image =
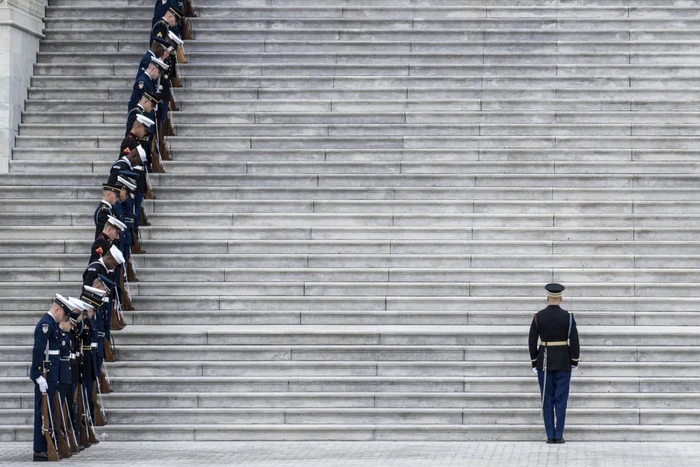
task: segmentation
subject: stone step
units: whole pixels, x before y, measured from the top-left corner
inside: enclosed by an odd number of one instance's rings
[[[486,439],[492,441],[542,441],[542,428],[540,423],[534,425],[511,425],[507,431],[495,425],[346,425],[262,425],[153,425],[148,428],[138,425],[109,426],[103,431],[108,431],[112,441],[132,441],[136,439],[147,441],[286,441],[294,440],[313,441],[479,441]],[[657,426],[631,425],[571,425],[566,429],[571,438],[583,441],[598,441],[602,436],[608,441],[671,441],[676,442],[683,441],[692,442],[697,441],[700,427],[695,425],[669,426],[660,433]],[[0,440],[30,442],[33,436],[32,426],[5,425],[0,428]],[[103,429],[97,428],[98,437]]]
[[[594,64],[600,67],[608,65],[631,65],[642,74],[649,73],[644,66],[662,64],[679,65],[671,68],[670,75],[685,74],[690,77],[689,71],[697,68],[700,56],[697,52],[632,52],[628,51],[612,52],[603,51],[587,52],[582,51],[570,52],[559,51],[545,52],[526,50],[515,53],[511,50],[503,52],[472,51],[462,52],[413,51],[406,53],[356,50],[352,52],[328,53],[295,50],[288,52],[275,51],[253,52],[229,51],[209,51],[189,52],[196,67],[182,64],[182,69],[187,72],[214,67],[224,70],[230,70],[232,66],[242,64],[260,64],[277,66],[307,62],[315,67],[322,64],[393,65],[450,65],[462,68],[469,65],[483,65],[485,69],[494,64],[502,73],[516,65],[520,65],[531,74],[538,69],[546,69],[546,65]],[[76,52],[39,52],[35,71],[41,74],[51,74],[66,75],[59,70],[66,70],[69,63],[94,65],[88,73],[92,76],[107,76],[119,71],[116,67],[129,67],[139,62],[144,52],[96,52],[89,56]],[[216,65],[218,58],[226,62],[228,66]]]
[[[257,5],[198,5],[197,9],[200,17],[268,19],[289,18],[301,19],[314,18],[358,18],[363,19],[386,18],[404,19],[425,18],[447,18],[451,20],[459,18],[531,18],[548,18],[555,17],[565,19],[573,18],[626,19],[697,18],[697,9],[677,6],[655,7],[637,6],[632,7],[620,6],[580,6],[570,7],[563,5],[548,8],[540,7],[527,7],[479,5],[469,6],[445,5],[425,7],[400,5],[396,4],[376,6],[331,6],[303,5],[285,6],[279,5],[269,6],[261,2]],[[93,19],[107,13],[114,16],[146,17],[152,12],[148,6],[132,6],[128,8],[116,5],[105,8],[101,8],[97,6],[80,4],[80,7],[49,6],[46,10],[46,16],[50,18],[80,18]]]
[[[503,202],[506,206],[519,200],[529,200],[534,207],[536,201],[547,202],[554,206],[562,206],[579,204],[583,206],[606,202],[611,199],[619,200],[613,205],[636,207],[652,212],[655,208],[671,210],[664,202],[682,203],[690,210],[700,198],[700,190],[691,188],[683,189],[665,188],[628,188],[623,191],[613,188],[574,188],[462,187],[422,188],[418,187],[374,188],[333,187],[323,188],[298,188],[290,189],[282,187],[241,188],[223,187],[212,188],[202,187],[176,187],[158,186],[157,191],[159,198],[158,203],[166,201],[196,201],[208,199],[214,201],[232,200],[263,201],[280,200],[331,203],[335,201],[349,203],[353,201],[396,201],[425,202],[432,199],[437,203],[460,202],[484,209]],[[57,196],[63,199],[90,200],[94,202],[102,196],[101,187],[93,186],[62,187],[53,189]],[[0,200],[18,200],[42,197],[46,190],[45,186],[30,186],[0,186]],[[147,210],[153,208],[147,204]]]
[[[171,326],[131,326],[119,332],[119,345],[142,344],[147,336],[150,345],[188,346],[193,345],[291,345],[347,344],[420,345],[518,345],[524,346],[528,328],[527,323],[519,326],[422,326],[418,328],[411,326],[301,326],[297,325],[283,326],[195,326],[189,325]],[[675,345],[695,345],[700,328],[693,326],[658,327],[648,326],[613,326],[587,327],[581,326],[580,333],[587,345],[638,346],[641,338],[649,346],[667,345],[671,342]],[[33,331],[32,327],[13,326],[0,330],[4,345],[23,345]]]
[[[209,38],[213,33],[217,36],[226,36],[227,31],[241,29],[334,29],[345,30],[349,29],[366,30],[378,29],[389,30],[432,30],[437,29],[462,31],[467,30],[553,30],[569,32],[583,30],[590,31],[675,29],[685,32],[700,28],[700,20],[696,17],[668,17],[652,15],[652,18],[626,16],[613,18],[588,17],[584,15],[570,18],[558,17],[558,8],[549,11],[552,16],[534,17],[520,17],[516,15],[503,17],[474,17],[452,18],[436,17],[417,18],[409,15],[399,18],[381,16],[377,17],[362,17],[358,12],[358,17],[335,17],[331,16],[286,18],[262,15],[258,18],[209,16],[190,18],[196,37],[204,39]],[[112,31],[135,29],[146,31],[151,27],[150,15],[140,15],[135,12],[131,15],[114,19],[102,17],[97,9],[94,17],[78,16],[44,17],[46,30],[61,31],[73,28],[88,31],[89,25],[96,21],[101,21]],[[343,11],[352,12],[352,8],[344,7]],[[278,7],[266,11],[280,11]],[[410,13],[411,9],[403,9],[404,13]],[[120,37],[117,33],[108,37]],[[436,14],[441,10],[433,10]],[[669,11],[676,11],[672,7]],[[504,11],[512,14],[509,10]]]
[[[487,297],[499,292],[516,297],[536,296],[541,287],[541,282],[548,282],[551,272],[535,276],[538,281],[510,283],[505,282],[435,281],[433,274],[421,273],[406,276],[406,280],[399,282],[371,281],[367,282],[313,281],[240,282],[233,277],[227,281],[178,282],[177,293],[197,297],[206,296],[227,297],[250,296],[332,297],[385,296],[423,297],[427,296],[458,297]],[[700,292],[694,288],[697,282],[676,283],[650,282],[583,282],[569,283],[572,289],[571,294],[578,297],[654,297],[666,295],[685,297],[699,297]],[[75,274],[75,281],[57,282],[14,282],[0,283],[0,297],[16,297],[28,290],[39,295],[50,296],[54,293],[69,294],[79,285],[81,275]],[[172,282],[147,282],[143,281],[129,285],[131,296],[138,300],[139,296],[167,296],[173,292]],[[202,274],[202,279],[218,279],[209,274]],[[501,280],[508,280],[512,274],[506,272]],[[580,280],[590,279],[579,275],[573,277]],[[601,274],[597,279],[602,280],[609,276]],[[470,279],[463,275],[455,279]],[[344,278],[352,279],[348,272]]]
[[[167,240],[172,241],[195,240],[225,240],[233,237],[244,240],[395,240],[438,240],[442,241],[455,240],[497,240],[501,241],[528,240],[563,241],[570,240],[582,241],[586,239],[593,241],[631,241],[636,239],[643,241],[691,241],[697,238],[698,229],[685,228],[681,229],[639,227],[618,228],[566,227],[526,227],[518,228],[496,227],[442,227],[438,228],[424,227],[361,227],[303,226],[297,227],[267,226],[230,227],[213,225],[208,227],[186,226],[177,226],[151,227],[140,229],[140,235],[145,240]],[[34,240],[55,238],[56,234],[73,238],[90,238],[94,233],[94,228],[85,220],[84,227],[54,226],[50,233],[43,227],[12,227],[0,226],[0,234],[7,240],[26,239],[28,234]],[[42,225],[37,216],[35,225]]]
[[[500,88],[545,87],[571,89],[589,88],[594,90],[602,88],[624,88],[635,87],[644,88],[665,86],[670,88],[683,89],[690,87],[698,87],[698,78],[692,76],[672,78],[663,75],[666,66],[658,66],[657,74],[636,78],[631,83],[629,67],[610,68],[604,71],[608,76],[601,76],[601,70],[593,67],[586,69],[590,76],[577,76],[583,72],[581,67],[570,67],[571,76],[554,77],[555,67],[550,67],[549,76],[523,76],[521,67],[515,70],[516,76],[482,76],[484,67],[478,67],[472,75],[465,75],[459,69],[455,75],[435,75],[435,66],[426,66],[423,71],[432,75],[421,75],[419,70],[408,77],[408,67],[400,67],[402,75],[389,75],[385,66],[366,66],[352,70],[350,65],[343,65],[351,74],[337,75],[337,66],[331,64],[327,68],[328,76],[318,75],[323,70],[299,67],[300,70],[309,70],[309,76],[299,75],[288,65],[274,70],[279,75],[261,76],[259,66],[253,75],[236,75],[209,77],[216,71],[197,68],[204,75],[182,78],[184,87],[209,89],[217,86],[225,88],[257,88],[285,89],[305,87],[309,89],[334,87],[352,90],[363,89],[412,88],[423,88],[444,96],[445,88],[462,88],[461,95],[479,88]],[[82,84],[81,77],[68,75],[62,76],[34,75],[31,80],[31,87],[76,87]],[[96,76],[91,79],[97,88],[130,88],[135,80],[130,76]]]
[[[510,53],[518,51],[544,53],[590,53],[594,52],[615,53],[696,53],[700,51],[700,46],[694,41],[665,41],[659,40],[621,41],[520,41],[474,40],[467,42],[462,41],[400,40],[337,40],[331,41],[309,40],[208,40],[198,39],[187,43],[188,54],[196,54],[208,52],[277,52],[354,53],[367,51],[386,53],[406,53],[410,52],[425,53]],[[94,53],[94,42],[87,40],[44,40],[41,44],[41,51],[49,53]],[[129,53],[143,53],[147,47],[146,41],[133,39],[115,40],[106,39],[99,45],[102,53],[114,52]]]
[[[223,321],[230,324],[287,325],[301,324],[306,325],[402,325],[416,326],[421,325],[518,325],[526,322],[530,319],[532,311],[515,311],[501,312],[472,310],[463,312],[447,311],[366,311],[277,311],[262,310],[240,311],[213,310],[194,313],[197,318],[181,318],[180,322],[193,322],[200,325],[215,325]],[[582,325],[589,326],[615,325],[620,326],[675,326],[700,325],[700,315],[696,310],[683,312],[662,311],[638,312],[611,309],[606,312],[588,311],[580,311],[576,310],[577,321]],[[126,315],[125,319],[128,324],[154,326],[171,324],[171,317],[167,311],[160,310],[154,311],[133,311]],[[13,311],[0,311],[0,315],[7,325],[18,325],[32,326],[41,317],[42,311],[30,314],[26,311]],[[139,304],[138,297],[134,297]]]
[[[294,107],[303,107],[292,103],[282,105],[282,111],[266,112],[218,114],[214,116],[204,112],[193,112],[187,111],[177,112],[172,115],[178,134],[191,125],[199,125],[207,122],[212,125],[235,124],[255,124],[263,126],[272,124],[285,125],[308,124],[314,125],[387,124],[425,124],[431,126],[437,124],[489,124],[504,123],[521,124],[526,121],[530,124],[589,125],[593,124],[604,125],[641,124],[658,127],[661,121],[665,126],[673,124],[676,129],[687,128],[692,123],[700,123],[700,112],[581,112],[504,112],[496,111],[476,112],[410,111],[398,112],[391,108],[391,103],[387,102],[388,111],[379,106],[376,113],[370,114],[353,111],[316,112]],[[61,112],[57,111],[24,112],[22,128],[40,124],[49,126],[58,119],[67,127],[78,123],[107,132],[107,124],[111,132],[112,125],[124,125],[124,113],[121,108],[119,111],[89,112]],[[293,108],[293,112],[284,111],[286,105]],[[330,111],[331,103],[329,102],[324,105]]]
[[[520,175],[502,174],[452,175],[453,172],[428,174],[413,173],[372,175],[368,174],[321,174],[315,173],[278,175],[248,174],[242,173],[227,175],[175,175],[163,174],[150,177],[152,187],[173,186],[207,184],[211,187],[226,186],[252,187],[303,188],[334,187],[361,188],[398,188],[403,187],[430,188],[435,186],[456,188],[461,187],[508,187],[609,188],[616,187],[620,190],[627,187],[650,188],[696,188],[699,175],[695,174],[575,174],[524,174]],[[48,186],[48,180],[55,179],[56,174],[41,171],[28,174],[14,173],[0,176],[0,182],[7,186],[25,186],[29,185]],[[97,186],[104,181],[105,175],[84,173],[78,174],[71,174],[62,177],[62,183],[80,186],[90,185]],[[32,140],[26,138],[27,145]]]
[[[457,362],[427,361],[419,363],[413,362],[354,362],[350,361],[252,362],[210,362],[204,363],[168,361],[167,365],[132,361],[124,363],[118,362],[108,364],[109,378],[136,377],[168,377],[174,372],[183,377],[243,377],[278,376],[282,374],[289,376],[311,377],[348,376],[439,376],[496,377],[500,376],[517,377],[524,375],[521,362],[508,363],[504,365],[500,362]],[[586,370],[582,369],[574,376],[599,377],[621,376],[628,377],[675,377],[679,374],[683,374],[687,377],[700,377],[700,369],[696,363],[686,363],[664,362],[662,366],[657,362],[646,363],[622,362],[614,363],[586,362]],[[26,377],[29,373],[29,364],[0,364],[0,376],[5,377]]]
[[[692,61],[695,56],[677,56],[678,65],[666,58],[673,65],[650,63],[627,63],[615,58],[593,62],[589,59],[580,63],[553,55],[544,65],[502,64],[511,62],[511,56],[500,57],[493,63],[483,63],[475,59],[463,65],[455,65],[453,60],[462,60],[462,56],[446,55],[442,60],[428,55],[424,60],[411,60],[407,57],[386,58],[379,56],[374,60],[357,57],[338,63],[333,54],[324,59],[294,55],[284,58],[270,57],[261,64],[261,59],[251,57],[250,62],[233,62],[229,64],[187,64],[178,68],[184,75],[183,87],[215,87],[212,75],[220,77],[215,83],[237,86],[247,82],[266,83],[269,88],[275,83],[299,83],[302,77],[313,77],[312,82],[322,86],[331,83],[352,87],[361,80],[377,87],[404,85],[455,85],[472,88],[483,80],[488,87],[504,86],[504,82],[516,86],[595,86],[608,82],[618,87],[630,87],[630,77],[635,76],[634,86],[659,86],[662,82],[671,87],[698,87],[697,72],[700,67]],[[120,63],[115,65],[95,65],[88,68],[90,77],[110,87],[133,85],[135,70]],[[70,87],[80,78],[73,76],[73,65],[39,63],[34,66],[33,86],[59,82]],[[529,57],[531,62],[539,57]],[[282,77],[293,77],[284,81]]]
[[[406,134],[427,139],[433,136],[438,139],[442,137],[479,136],[491,137],[496,136],[566,136],[570,137],[593,136],[631,137],[648,135],[665,136],[698,136],[697,125],[643,124],[550,124],[537,122],[516,124],[459,124],[455,123],[435,124],[406,124],[398,123],[376,124],[290,124],[272,123],[238,124],[191,124],[184,126],[176,126],[178,138],[185,141],[187,137],[209,137],[266,136],[315,137],[363,137],[400,136]],[[20,126],[19,134],[23,137],[36,137],[38,147],[45,141],[52,141],[54,136],[58,144],[62,144],[58,138],[67,137],[78,137],[80,130],[88,131],[92,134],[101,135],[119,134],[124,131],[124,124],[86,124],[78,128],[70,124],[29,124],[25,123]],[[87,139],[87,143],[99,144],[100,136]]]
[[[426,425],[519,424],[538,424],[540,410],[535,408],[504,409],[500,408],[474,409],[406,409],[388,408],[366,409],[357,408],[307,409],[188,409],[182,408],[149,410],[148,412],[133,409],[115,408],[106,410],[109,426],[139,425],[146,429],[153,425],[203,424],[236,424],[325,425],[371,424],[388,425],[409,425],[422,424]],[[567,413],[567,418],[572,424],[585,425],[668,425],[672,426],[692,425],[699,411],[691,409],[680,410],[676,409],[582,409],[572,408]],[[0,413],[8,425],[32,424],[33,410],[0,409]]]
[[[431,163],[406,161],[384,162],[353,161],[349,162],[314,161],[307,162],[291,161],[258,162],[254,161],[226,162],[216,161],[184,162],[168,162],[168,174],[149,177],[155,183],[178,178],[194,180],[209,173],[218,172],[216,176],[236,175],[291,177],[295,175],[302,178],[312,175],[337,177],[370,176],[378,177],[385,176],[405,177],[433,175],[442,176],[449,174],[463,177],[474,176],[480,181],[493,177],[504,176],[515,180],[518,174],[525,179],[538,175],[551,178],[553,174],[562,179],[586,178],[596,174],[610,177],[639,175],[651,180],[655,174],[666,179],[673,177],[692,177],[700,174],[700,164],[687,161],[663,162],[647,161],[613,162],[499,161],[435,161]],[[108,173],[114,162],[60,162],[54,161],[57,173]],[[46,163],[42,161],[12,161],[11,166],[12,175],[39,173]]]
[[[115,332],[115,346],[119,359],[142,364],[160,362],[164,365],[174,359],[201,362],[216,362],[221,360],[247,362],[273,361],[326,362],[347,362],[352,361],[375,362],[421,362],[433,360],[458,362],[463,361],[475,363],[492,362],[491,367],[500,368],[503,361],[520,361],[527,350],[525,345],[490,345],[486,346],[472,345],[466,346],[412,345],[315,345],[311,346],[295,345],[276,345],[272,347],[264,345],[190,345],[183,349],[170,345],[122,345]],[[610,368],[613,363],[631,369],[640,362],[645,369],[649,365],[657,365],[656,371],[663,376],[665,367],[676,368],[680,365],[687,365],[697,347],[689,346],[676,347],[664,346],[593,346],[585,345],[585,353],[592,362],[581,366],[580,373],[601,376],[594,368]],[[31,352],[31,346],[18,345],[14,346],[0,346],[0,354],[6,359],[22,359],[27,352]],[[125,393],[114,397],[127,397]],[[493,363],[494,359],[498,360],[498,364]]]
[[[577,162],[581,164],[592,162],[604,163],[610,168],[612,163],[634,162],[629,167],[662,161],[669,168],[680,162],[696,162],[699,153],[692,149],[682,150],[578,149],[574,150],[538,148],[506,149],[368,149],[362,150],[344,149],[218,149],[204,150],[196,148],[184,148],[170,153],[174,160],[179,163],[196,162],[204,166],[216,163],[261,163],[322,162],[330,163],[415,164],[430,159],[436,162],[461,163],[469,162],[498,163],[511,162],[552,163]],[[113,148],[75,148],[68,154],[63,149],[39,148],[30,147],[13,149],[13,164],[49,159],[59,167],[69,162],[76,164],[89,161],[96,164],[112,162],[116,158]],[[559,187],[552,187],[547,189],[522,187],[518,191],[525,197],[537,190],[550,193],[584,192],[593,193],[600,190],[593,187],[573,190]],[[621,199],[643,200],[648,189],[642,188],[628,188],[623,191],[618,190],[615,195]],[[683,190],[668,188],[661,191],[656,191],[652,199],[663,199],[665,193],[695,193],[689,188]],[[464,191],[470,194],[461,198],[480,199],[484,197],[478,193],[484,188],[475,188]],[[79,186],[82,193],[96,193],[100,189],[92,185]],[[433,193],[448,193],[452,187],[433,187]],[[179,187],[191,196],[194,191],[190,186]],[[373,188],[354,188],[358,192],[374,192]],[[14,188],[7,186],[1,186],[0,191]],[[233,190],[233,187],[220,187],[221,190]],[[168,199],[173,199],[174,193],[168,193]],[[239,188],[240,193],[246,193],[246,188]],[[65,192],[70,187],[59,187]],[[401,194],[400,187],[393,191]],[[513,191],[501,190],[505,194]],[[206,187],[197,187],[206,191]],[[546,198],[554,198],[551,194]],[[500,196],[492,196],[495,200]]]
[[[103,395],[108,410],[119,407],[124,409],[147,408],[198,408],[202,409],[231,408],[345,408],[404,408],[404,403],[409,402],[416,408],[459,408],[472,409],[476,407],[490,408],[494,406],[518,408],[530,407],[537,395],[531,391],[523,393],[494,394],[486,393],[352,393],[299,393],[289,392],[267,393],[203,393],[199,394],[183,393],[140,393]],[[696,408],[699,396],[691,393],[615,393],[607,394],[574,392],[569,397],[569,408],[669,409],[676,410]],[[0,394],[0,406],[5,409],[33,409],[33,394]]]
[[[211,143],[213,150],[274,149],[281,146],[291,149],[352,149],[356,150],[403,149],[494,149],[500,147],[526,149],[568,149],[572,150],[601,148],[605,149],[648,150],[689,150],[697,147],[700,138],[696,136],[592,136],[556,136],[552,135],[532,136],[491,135],[485,136],[370,136],[359,138],[351,136],[296,136],[274,137],[269,136],[209,137],[205,138],[189,137],[169,137],[168,142],[173,151],[183,151],[198,145],[200,139],[205,139]],[[88,138],[76,136],[43,137],[35,136],[18,136],[15,143],[21,148],[48,148],[52,149],[79,148],[117,148],[123,138],[118,136],[100,136]],[[121,128],[112,134],[121,134]]]
[[[575,269],[553,268],[530,269],[514,268],[415,267],[408,268],[394,267],[353,268],[349,267],[333,268],[315,268],[311,267],[285,268],[246,267],[242,268],[186,267],[186,263],[180,263],[179,267],[157,268],[139,268],[139,278],[138,293],[142,289],[149,290],[151,283],[174,282],[196,288],[198,283],[218,282],[261,283],[291,282],[302,281],[306,283],[306,293],[311,294],[309,287],[313,288],[313,282],[345,283],[340,286],[344,289],[354,289],[353,282],[361,282],[369,290],[380,287],[382,282],[388,282],[387,287],[400,288],[400,284],[405,282],[442,284],[471,283],[471,293],[479,294],[474,288],[485,282],[509,281],[522,282],[558,282],[575,284],[580,282],[578,294],[588,295],[583,290],[589,288],[596,290],[602,287],[601,283],[612,284],[621,289],[628,289],[631,281],[635,286],[635,293],[642,295],[650,283],[659,283],[662,287],[669,283],[675,284],[667,286],[672,289],[680,284],[694,284],[700,282],[700,273],[695,269],[652,269],[644,268],[610,269],[579,268]],[[0,282],[22,282],[24,287],[33,282],[79,282],[85,269],[82,265],[76,268],[55,268],[45,267],[40,270],[33,268],[0,268]],[[679,292],[685,296],[693,296],[687,292]],[[620,291],[621,296],[629,293]],[[436,293],[440,286],[436,284]],[[578,292],[572,291],[575,297]],[[136,292],[132,285],[132,293]]]
[[[511,268],[596,268],[600,269],[613,268],[621,269],[644,268],[673,269],[690,267],[700,261],[700,256],[648,255],[627,255],[527,254],[500,255],[496,254],[458,254],[454,255],[414,254],[383,254],[379,252],[372,254],[315,254],[293,253],[263,254],[230,254],[182,253],[176,257],[166,254],[149,254],[133,255],[133,261],[138,268],[171,268],[175,267],[194,268],[268,268],[272,267],[299,268],[435,268],[439,267],[458,268],[498,268],[507,270]],[[86,265],[85,254],[63,253],[0,253],[0,260],[5,268],[78,268]]]
[[[275,40],[316,41],[456,41],[464,42],[475,41],[499,42],[504,41],[609,41],[616,42],[639,41],[694,41],[697,36],[697,28],[683,28],[670,24],[658,24],[650,28],[630,28],[630,24],[624,22],[593,30],[579,23],[579,28],[544,28],[540,27],[513,29],[492,27],[468,28],[466,24],[459,24],[456,29],[444,28],[440,21],[436,25],[421,24],[419,28],[390,28],[376,22],[353,21],[362,27],[356,27],[351,23],[345,23],[343,28],[319,23],[311,24],[307,21],[296,23],[296,28],[293,20],[285,23],[275,21],[275,27],[267,27],[269,23],[265,21],[242,23],[231,24],[229,20],[225,20],[227,28],[215,28],[201,23],[194,26],[197,41]],[[90,40],[94,33],[88,28],[71,28],[57,18],[53,25],[45,30],[46,40],[63,41]],[[109,41],[127,41],[134,40],[133,32],[120,25],[114,25],[102,40]],[[136,20],[145,26],[142,30],[146,33],[148,26],[145,20]],[[494,19],[493,27],[502,19]]]
[[[490,345],[486,346],[474,345],[465,346],[453,345],[375,345],[368,344],[352,345],[276,345],[272,347],[264,344],[258,345],[190,345],[185,348],[169,345],[123,345],[115,332],[117,355],[123,361],[140,363],[167,362],[174,359],[191,362],[217,362],[223,359],[227,361],[252,362],[266,361],[271,362],[291,361],[308,362],[388,362],[463,361],[475,363],[492,362],[491,367],[500,368],[504,361],[520,362],[527,351],[524,340],[521,345]],[[589,363],[581,364],[580,374],[595,374],[595,367],[608,368],[614,363],[631,369],[638,364],[656,364],[660,373],[667,364],[671,368],[687,364],[698,348],[691,346],[674,347],[670,346],[586,346],[584,347]],[[25,345],[0,346],[0,354],[5,359],[22,359],[32,348]],[[115,394],[115,397],[127,397],[127,394]],[[493,360],[500,362],[494,366]]]
[[[111,378],[111,384],[116,392],[222,392],[226,391],[265,392],[384,392],[388,391],[415,392],[458,393],[499,391],[504,393],[532,391],[536,393],[538,383],[531,373],[520,377],[363,377],[197,377],[163,377]],[[695,378],[595,377],[575,376],[573,384],[577,389],[586,392],[605,393],[612,392],[629,393],[652,392],[674,392],[680,388],[685,392],[697,392],[700,385],[700,378]],[[26,390],[27,385],[31,384],[25,376],[20,378],[3,378],[0,382],[0,392],[9,393]]]
[[[218,85],[218,87],[177,88],[176,92],[178,100],[202,102],[208,105],[215,102],[251,100],[271,100],[290,99],[305,102],[321,99],[346,100],[359,99],[379,99],[399,102],[407,100],[452,100],[479,99],[485,101],[511,101],[515,102],[576,101],[618,102],[622,101],[641,102],[651,100],[678,102],[700,100],[700,89],[694,87],[679,89],[655,86],[651,87],[631,87],[607,89],[603,86],[596,88],[572,86],[568,88],[526,87],[508,86],[468,88],[453,86],[446,86],[435,89],[415,86],[393,87],[385,87],[381,89],[361,88],[335,88],[331,86],[286,88],[234,88]],[[132,83],[119,87],[103,87],[99,89],[83,89],[80,85],[55,87],[50,85],[50,79],[42,78],[47,85],[42,87],[30,87],[28,91],[29,98],[28,102],[44,99],[60,99],[74,101],[93,99],[91,109],[104,101],[117,100],[123,103],[130,98]],[[57,83],[61,78],[51,78]]]

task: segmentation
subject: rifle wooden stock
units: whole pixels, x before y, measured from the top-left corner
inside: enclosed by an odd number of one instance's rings
[[[105,356],[104,360],[107,362],[112,362],[116,361],[114,353],[111,344],[111,342],[105,336],[104,341],[104,350]]]
[[[187,18],[183,18],[182,21],[182,25],[183,39],[188,40],[194,39],[193,38],[193,36],[191,26],[189,21]]]
[[[69,444],[73,453],[78,453],[80,450],[79,444],[75,434],[73,422],[71,413],[66,399],[64,399],[62,405],[63,413],[65,414],[65,418],[70,428],[68,431],[68,438]]]
[[[158,135],[156,134],[152,141],[151,148],[151,171],[154,173],[165,173],[164,169],[162,165],[162,160],[158,151]],[[147,188],[150,189],[150,186]]]
[[[120,309],[117,314],[118,322],[121,329],[125,328],[127,325],[127,323],[125,321],[123,313],[122,313]]]
[[[164,128],[165,126],[165,136],[176,136],[175,132],[170,116],[168,116],[165,121]]]
[[[113,392],[109,381],[105,372],[104,373],[104,369],[100,369],[99,378],[99,388],[101,393],[109,394],[109,393]]]
[[[124,329],[120,322],[119,317],[119,308],[117,304],[117,300],[113,300],[111,305],[112,307],[112,311],[110,321],[110,327],[112,331],[118,331]]]
[[[89,426],[84,398],[82,383],[77,388],[76,395],[78,411],[79,434],[78,439],[81,446],[89,447],[91,444],[89,438]]]
[[[54,431],[51,425],[52,421],[49,412],[49,402],[48,393],[43,393],[42,396],[41,408],[42,426],[42,432],[46,440],[47,446],[47,452],[49,461],[60,461],[60,459],[56,444]]]
[[[171,78],[171,83],[172,87],[178,88],[182,87],[181,81],[178,75],[172,75]]]
[[[132,250],[132,254],[143,254],[143,251],[141,247],[140,240],[139,236],[135,229],[136,228],[132,228],[132,235],[133,241]]]
[[[89,443],[93,445],[95,444],[99,444],[99,439],[98,441],[94,430],[94,426],[91,414],[89,408],[89,402],[86,388],[83,387],[82,390],[83,397],[83,401],[85,405],[86,418],[87,424],[87,431]]]
[[[186,56],[184,52],[184,44],[179,46],[178,46],[176,51],[177,61],[180,64],[184,64],[188,63]]]
[[[142,208],[140,215],[140,225],[143,226],[149,226],[151,225],[149,221],[148,217],[145,211],[146,210]]]
[[[133,312],[134,308],[131,302],[129,294],[125,287],[124,275],[120,273],[119,284],[121,293],[121,297],[122,309]]]
[[[167,147],[165,138],[163,125],[161,124],[158,128],[158,140],[161,160],[171,160]]]
[[[126,263],[127,277],[128,282],[139,282],[138,277],[137,279],[136,274],[133,265],[132,258],[131,255]]]
[[[54,432],[58,445],[58,450],[61,458],[68,458],[72,457],[72,451],[68,439],[68,428],[66,425],[61,403],[60,400],[60,395],[58,391],[54,395],[53,405],[54,425]]]
[[[193,5],[191,0],[185,0],[184,3],[183,9],[186,17],[196,17],[197,15],[195,11],[194,10]]]
[[[99,426],[101,427],[107,425],[106,415],[103,408],[97,395],[98,394],[97,385],[93,386],[92,400],[93,400],[95,416],[94,423],[95,426]],[[99,384],[99,382],[96,383]]]

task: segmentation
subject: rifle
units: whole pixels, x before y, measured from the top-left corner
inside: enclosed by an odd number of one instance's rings
[[[182,25],[183,39],[189,40],[193,39],[192,29],[189,21],[187,18],[183,18],[182,21]],[[187,5],[188,1],[184,3]]]
[[[160,161],[157,146],[157,131],[151,142],[151,146],[150,150],[151,154],[151,168],[152,172],[157,173],[161,173],[159,165]]]
[[[132,250],[132,254],[142,254],[143,250],[141,248],[139,235],[135,228],[132,225],[132,233],[133,241]],[[143,211],[143,206],[142,208],[142,213]]]
[[[123,305],[122,308],[123,310],[130,311],[134,310],[133,304],[131,302],[129,294],[125,287],[125,283],[123,274],[120,274],[119,283],[119,287],[122,294],[121,301]]]
[[[72,457],[72,448],[68,440],[68,429],[60,400],[60,395],[58,391],[54,395],[53,405],[54,409],[54,421],[55,433],[57,433],[58,450],[61,458],[68,458]]]
[[[82,387],[82,401],[84,406],[84,410],[87,422],[87,433],[88,439],[90,444],[99,444],[94,430],[94,426],[88,403],[87,390],[85,387]]]
[[[185,16],[190,17],[197,17],[197,15],[193,7],[192,0],[185,0],[183,5],[184,9]]]
[[[104,341],[104,350],[105,356],[104,360],[107,362],[112,362],[116,361],[116,360],[110,341],[105,336]]]
[[[47,444],[47,452],[49,461],[60,461],[60,457],[58,451],[58,446],[55,435],[53,424],[54,420],[51,411],[51,407],[49,401],[48,392],[43,392],[42,395],[41,407],[42,427],[42,433],[44,434]],[[49,344],[47,341],[43,369],[43,375],[44,379],[47,379],[48,367],[50,365],[49,354]]]
[[[100,392],[99,382],[95,382],[97,383],[93,387],[92,399],[93,401],[95,414],[94,425],[101,427],[107,425],[107,419],[101,400],[101,390]]]
[[[126,265],[127,281],[130,282],[138,282],[136,275],[132,257],[133,256],[129,255],[129,259],[127,260]]]
[[[105,369],[104,364],[100,371],[98,380],[99,384],[100,392],[109,394],[113,391],[109,382],[109,379]]]
[[[83,392],[82,383],[80,383],[77,388],[76,394],[77,398],[78,414],[77,414],[79,421],[79,444],[86,447],[92,446],[89,440],[88,430],[89,426],[85,410],[85,406],[83,398]]]
[[[158,124],[157,129],[159,141],[159,153],[162,160],[173,160],[170,156],[168,151],[164,133],[164,128],[163,124]]]
[[[74,428],[72,417],[69,409],[67,399],[64,399],[62,406],[65,416],[70,427],[68,431],[68,439],[72,449],[73,453],[79,453],[80,449],[75,433]]]
[[[181,45],[178,45],[176,50],[177,60],[178,63],[184,64],[188,63],[184,50],[184,44],[179,44]]]

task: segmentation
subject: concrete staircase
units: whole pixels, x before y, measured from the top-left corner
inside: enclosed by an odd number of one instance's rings
[[[175,90],[180,105],[166,174],[152,177],[159,199],[146,204],[153,226],[142,230],[146,254],[137,257],[139,283],[130,285],[138,311],[126,314],[130,326],[115,335],[121,361],[108,366],[116,392],[106,398],[109,440],[375,439],[380,440],[542,440],[536,381],[529,368],[526,340],[532,313],[543,306],[543,284],[555,280],[567,284],[566,307],[576,312],[583,343],[581,368],[574,378],[567,437],[573,440],[700,440],[700,184],[700,40],[700,4],[678,0],[505,0],[499,1],[413,0],[302,0],[196,0],[199,16],[192,21],[196,39],[187,43],[190,63],[180,68],[185,88]],[[136,64],[146,47],[152,1],[114,1],[105,9],[97,0],[49,0],[46,29],[9,174],[0,180],[0,440],[30,440],[32,389],[27,377],[32,328],[54,292],[76,294],[91,240],[93,213],[110,163],[115,159]]]

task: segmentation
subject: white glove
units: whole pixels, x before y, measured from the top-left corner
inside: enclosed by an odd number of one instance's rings
[[[572,371],[576,371],[578,368],[578,366],[571,366],[571,369]]]
[[[538,371],[536,367],[533,367],[532,370],[534,374],[538,374]]]
[[[46,393],[48,389],[48,384],[44,377],[40,375],[40,377],[36,379],[36,381],[39,386],[39,388],[42,393]]]

